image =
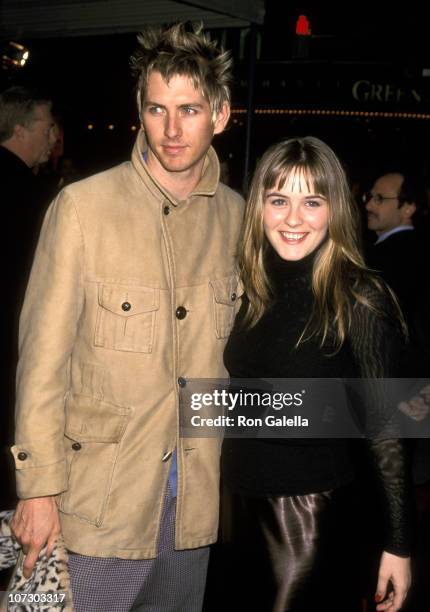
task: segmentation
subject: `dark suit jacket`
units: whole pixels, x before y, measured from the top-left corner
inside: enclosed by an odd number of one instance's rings
[[[3,265],[3,287],[1,303],[0,403],[0,471],[2,475],[2,486],[0,492],[1,508],[13,497],[13,488],[10,475],[12,470],[6,468],[9,455],[7,447],[11,442],[11,433],[13,425],[14,384],[17,356],[18,318],[44,211],[46,205],[40,183],[31,170],[20,158],[0,145],[0,196],[2,220],[2,231],[0,240],[1,250],[1,261]]]
[[[408,357],[405,364],[405,376],[418,377],[430,377],[430,276],[429,247],[415,230],[406,230],[395,233],[381,242],[370,247],[367,254],[367,265],[372,268],[378,270],[383,278],[396,294],[408,325],[410,337],[410,345]]]

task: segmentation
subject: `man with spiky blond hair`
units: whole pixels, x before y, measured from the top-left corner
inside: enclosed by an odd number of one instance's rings
[[[228,55],[198,27],[185,24],[143,31],[132,65],[137,78],[137,96],[142,127],[129,162],[67,187],[52,204],[45,219],[21,316],[16,439],[14,448],[19,502],[12,526],[26,553],[24,571],[30,574],[43,544],[48,543],[48,554],[61,533],[69,550],[73,600],[76,612],[101,612],[130,610],[192,612],[201,610],[209,546],[216,538],[218,511],[218,471],[219,443],[216,439],[180,438],[178,390],[191,378],[213,378],[225,376],[221,355],[237,309],[237,277],[234,258],[243,207],[241,197],[219,182],[219,163],[210,141],[225,128],[230,114],[229,87],[232,66]]]

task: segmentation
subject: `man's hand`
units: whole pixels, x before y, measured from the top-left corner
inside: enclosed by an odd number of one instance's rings
[[[25,554],[25,558],[23,566],[24,578],[30,578],[37,560],[40,552],[45,545],[47,545],[47,557],[51,555],[56,540],[61,533],[59,517],[55,499],[52,497],[43,497],[24,500],[19,501],[15,513],[11,522],[11,527],[13,534],[22,547]]]

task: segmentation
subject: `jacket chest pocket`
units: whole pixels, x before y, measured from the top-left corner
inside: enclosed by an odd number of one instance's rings
[[[98,309],[95,336],[95,346],[116,350],[148,353],[152,352],[155,335],[157,310],[159,310],[159,289],[140,287],[131,287],[116,285],[100,285],[98,296]]]
[[[213,291],[213,303],[214,313],[215,331],[217,338],[227,338],[229,335],[233,326],[235,315],[238,309],[239,299],[244,292],[240,285],[237,274],[225,278],[209,281]]]

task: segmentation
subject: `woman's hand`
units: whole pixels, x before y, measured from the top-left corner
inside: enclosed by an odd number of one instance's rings
[[[404,558],[384,551],[382,555],[379,567],[378,582],[375,597],[375,601],[381,603],[377,603],[376,610],[381,611],[396,612],[401,609],[411,583],[411,579],[410,558]],[[388,595],[387,592],[389,582],[391,582],[392,590]]]

